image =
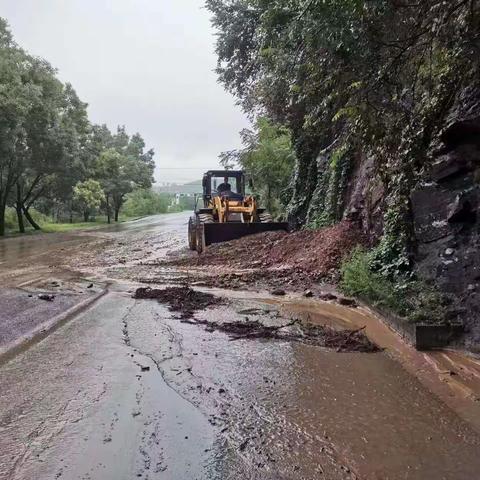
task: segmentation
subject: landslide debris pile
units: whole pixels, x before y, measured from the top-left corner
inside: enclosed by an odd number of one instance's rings
[[[221,303],[222,299],[210,294],[194,290],[187,286],[180,287],[169,287],[164,289],[138,288],[133,296],[136,299],[156,299],[161,303],[169,305],[169,310],[173,312],[179,312],[181,318],[189,318],[193,316],[196,311],[203,310],[212,305]]]
[[[172,263],[188,265],[194,264],[200,266],[214,265],[227,267],[233,269],[266,269],[270,268],[292,270],[298,273],[307,273],[310,277],[323,278],[334,275],[344,257],[350,253],[355,246],[366,243],[365,238],[355,225],[347,220],[335,225],[318,230],[304,230],[291,233],[281,232],[267,232],[220,244],[210,246],[201,256],[172,260]]]

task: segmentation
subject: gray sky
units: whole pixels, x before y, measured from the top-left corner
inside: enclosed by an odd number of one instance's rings
[[[157,182],[172,181],[184,182],[198,179],[205,169],[218,165],[218,153],[239,147],[239,131],[249,124],[231,96],[216,82],[214,44],[214,33],[209,22],[209,13],[203,7],[203,0],[0,0],[0,15],[8,20],[17,43],[33,54],[46,58],[58,70],[61,80],[71,82],[83,101],[88,102],[90,119],[95,123],[105,123],[113,130],[117,124],[125,124],[130,134],[139,131],[144,137],[148,146],[155,148],[157,165],[156,176]]]

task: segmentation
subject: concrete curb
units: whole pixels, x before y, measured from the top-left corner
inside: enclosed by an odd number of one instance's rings
[[[359,300],[360,304],[371,311],[381,320],[404,339],[418,350],[428,350],[441,349],[450,345],[453,340],[463,333],[465,327],[461,324],[442,324],[438,325],[432,324],[414,324],[409,322],[403,318],[388,311],[371,305],[363,300]]]
[[[38,343],[94,304],[98,300],[108,293],[108,287],[99,293],[78,303],[64,312],[39,325],[33,330],[8,344],[0,348],[0,366],[7,363],[17,355],[27,350],[32,346]]]

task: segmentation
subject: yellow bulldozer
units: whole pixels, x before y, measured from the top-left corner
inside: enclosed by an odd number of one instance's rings
[[[274,222],[270,214],[263,208],[259,207],[256,198],[252,195],[246,193],[246,175],[244,171],[221,170],[211,170],[204,174],[202,183],[203,193],[201,197],[197,197],[194,214],[190,217],[188,227],[188,237],[190,249],[202,253],[207,246],[213,244],[231,240],[253,234],[268,231],[288,230],[288,223],[280,222]]]

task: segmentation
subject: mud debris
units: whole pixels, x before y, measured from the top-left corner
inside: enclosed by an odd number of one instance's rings
[[[38,297],[41,301],[42,300],[46,301],[51,302],[55,299],[55,295],[51,294],[39,294]]]
[[[302,323],[298,320],[293,320],[285,324],[272,326],[266,325],[257,320],[250,320],[248,318],[243,321],[228,322],[222,323],[204,320],[194,320],[187,323],[205,326],[207,332],[220,331],[229,335],[231,341],[247,339],[269,339],[303,343],[308,345],[324,347],[334,349],[338,352],[355,352],[372,353],[380,351],[379,347],[370,341],[364,332],[364,328],[339,331],[326,326]]]
[[[138,299],[157,299],[160,303],[169,305],[169,310],[173,312],[179,312],[182,319],[187,319],[192,318],[195,312],[200,310],[204,310],[210,306],[219,304],[224,300],[211,294],[198,291],[186,286],[180,287],[168,287],[164,289],[153,289],[149,287],[138,288],[134,293],[133,298]]]

